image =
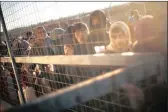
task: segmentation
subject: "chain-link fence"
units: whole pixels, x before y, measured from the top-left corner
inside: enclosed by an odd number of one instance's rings
[[[137,53],[133,45],[140,41],[137,37],[139,33],[133,31],[136,26],[136,22],[141,20],[147,11],[146,7],[152,10],[150,14],[155,16],[152,12],[160,12],[153,21],[153,17],[149,17],[152,22],[147,22],[150,24],[158,23],[159,18],[166,17],[167,7],[164,2],[121,3],[115,2],[63,2],[1,2],[1,7],[3,14],[1,18],[3,29],[1,36],[0,52],[1,56],[0,60],[1,64],[0,83],[0,90],[1,98],[6,101],[15,105],[18,105],[24,103],[22,92],[18,89],[21,88],[23,92],[25,100],[27,104],[9,111],[39,111],[47,111],[51,112],[55,111],[90,112],[130,112],[134,111],[142,112],[148,107],[144,107],[146,101],[145,90],[152,85],[161,84],[165,84],[167,80],[166,74],[167,70],[166,58],[162,53],[155,53],[156,51],[160,52],[161,48],[153,46],[143,49],[141,53]],[[166,23],[162,26],[163,21],[156,24],[158,33],[146,33],[144,29],[140,34],[145,33],[143,36],[153,36],[157,35],[159,38],[161,31],[164,37],[165,27]],[[135,15],[129,16],[130,10],[134,10]],[[147,28],[154,31],[155,31],[154,26]],[[6,36],[9,41],[4,41]],[[4,31],[6,26],[7,32]]]

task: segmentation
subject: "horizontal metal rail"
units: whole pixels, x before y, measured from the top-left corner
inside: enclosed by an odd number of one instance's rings
[[[161,66],[161,63],[165,63],[164,60],[159,60],[161,61],[155,60],[156,61],[150,59],[150,58],[144,63],[140,63],[135,65],[127,66],[129,67],[119,69],[112,72],[107,73],[103,75],[95,77],[86,81],[77,84],[55,92],[51,93],[39,98],[36,100],[23,105],[19,107],[13,108],[6,111],[7,112],[59,112],[75,106],[79,104],[79,103],[83,103],[88,101],[96,97],[99,97],[105,95],[114,91],[118,89],[125,84],[131,83],[134,84],[142,80],[150,77],[154,75],[159,74],[161,73],[165,75],[166,73],[166,66]],[[160,67],[164,67],[164,69],[160,69]],[[162,76],[163,80],[165,79]]]
[[[105,54],[87,55],[78,55],[66,56],[62,55],[48,56],[40,56],[28,57],[30,56],[24,57],[15,57],[16,63],[33,63],[46,64],[50,64],[67,65],[80,65],[97,66],[127,66],[132,64],[141,63],[148,61],[149,57],[153,60],[157,60],[161,58],[163,56],[158,53],[150,53],[144,54],[129,52],[130,53],[126,53],[118,54],[119,53],[113,54]],[[8,57],[0,57],[0,62],[11,62],[11,59]]]

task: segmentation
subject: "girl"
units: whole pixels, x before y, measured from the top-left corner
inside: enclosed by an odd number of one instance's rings
[[[117,53],[127,52],[131,51],[132,41],[129,27],[125,23],[121,21],[116,21],[118,22],[114,22],[111,26],[109,32],[110,42],[108,46],[106,47],[106,51],[109,51]]]

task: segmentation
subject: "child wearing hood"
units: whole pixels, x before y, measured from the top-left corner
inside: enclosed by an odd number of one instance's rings
[[[118,22],[114,22],[111,26],[109,32],[110,41],[109,45],[106,48],[106,52],[118,53],[127,52],[131,51],[132,41],[129,27],[125,23],[121,21],[116,21]]]
[[[132,50],[132,40],[129,27],[128,26],[128,25],[121,21],[117,21],[113,23],[112,24],[109,31],[109,37],[110,41],[109,45],[106,46],[105,50],[99,50],[98,54],[99,53],[106,53],[104,54],[108,53],[106,54],[111,53],[116,53],[131,52]],[[111,71],[117,69],[116,67],[112,67],[110,68],[108,67],[103,70],[101,71],[106,72]]]
[[[93,12],[92,13],[90,16],[89,26],[90,28],[90,33],[88,39],[88,43],[92,46],[90,46],[91,48],[89,49],[91,49],[89,53],[91,54],[95,53],[94,47],[97,46],[105,46],[109,43],[109,39],[108,34],[106,31],[107,25],[106,27],[107,20],[106,16],[104,12],[100,10],[97,10]]]

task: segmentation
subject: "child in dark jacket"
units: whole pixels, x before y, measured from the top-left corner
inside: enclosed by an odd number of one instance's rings
[[[97,10],[93,12],[92,13],[90,16],[90,22],[89,20],[90,24],[89,22],[90,33],[88,39],[88,44],[90,44],[90,48],[89,52],[90,50],[89,54],[93,54],[96,53],[94,49],[95,46],[107,46],[105,45],[109,44],[109,40],[108,33],[106,31],[106,25],[107,21],[106,16],[104,12],[99,10]]]

